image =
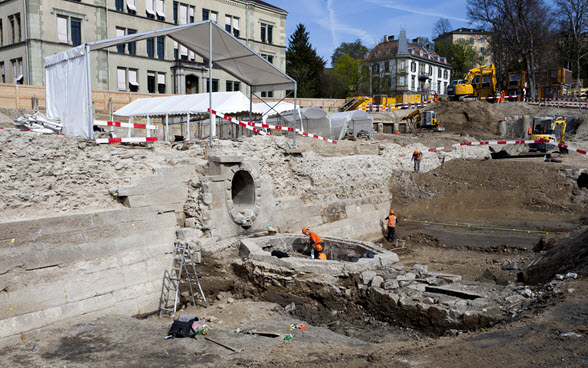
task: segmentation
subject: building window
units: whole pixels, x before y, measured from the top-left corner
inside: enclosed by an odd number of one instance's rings
[[[204,21],[209,20],[210,11],[206,9],[203,9],[202,12],[202,20]]]
[[[398,86],[401,87],[406,87],[406,78],[405,76],[401,76],[399,77]]]
[[[136,4],[136,0],[126,0],[127,2],[127,9],[129,14],[136,14],[136,9],[137,11]]]
[[[239,18],[231,16],[232,15],[226,15],[225,18],[225,28],[227,32],[231,33],[236,37],[238,38],[240,33],[239,22]]]
[[[81,45],[81,19],[77,19],[73,18],[71,20],[71,38],[72,44],[73,46],[77,46]]]
[[[486,52],[486,48],[484,47],[480,47],[480,51],[481,53],[485,53]]]
[[[58,16],[57,19],[57,41],[61,43],[68,43],[68,36],[67,25],[68,21],[67,17]]]
[[[443,72],[443,77],[444,79],[448,79],[448,72],[449,71],[445,70]]]
[[[195,15],[194,17],[195,12],[195,8],[194,6],[190,6],[189,9],[189,21],[190,23],[194,23],[195,19]]]
[[[58,42],[63,43],[70,43],[74,46],[77,46],[81,44],[81,19],[74,18],[70,18],[66,16],[57,16],[57,38]],[[69,35],[68,32],[68,22],[69,24]]]
[[[165,57],[165,46],[164,39],[165,41],[165,36],[158,36],[157,39],[157,51],[158,59],[164,59]]]
[[[158,91],[160,94],[164,94],[166,93],[165,74],[166,73],[158,73]]]
[[[218,92],[218,79],[212,79],[212,92]],[[209,79],[205,79],[206,83],[207,92],[210,92],[210,86]]]
[[[181,25],[189,23],[188,22],[188,6],[186,5],[180,4],[179,7],[179,13],[178,24],[182,24]]]
[[[173,17],[173,22],[174,24],[178,24],[178,6],[179,6],[178,2],[173,1],[173,12],[172,10]]]
[[[231,92],[233,88],[233,81],[231,81],[227,80],[226,83],[226,90],[227,92]]]
[[[432,76],[433,74],[433,70],[432,66],[429,66],[429,76]]]
[[[272,44],[273,38],[273,26],[268,24],[262,23],[261,24],[261,42],[266,43]]]
[[[124,1],[122,0],[115,0],[115,7],[116,11],[122,12],[124,7]]]
[[[138,82],[137,81],[137,77],[138,71],[135,69],[130,69],[128,70],[128,74],[129,90],[132,92],[138,92],[139,86]]]
[[[413,76],[415,75],[411,76],[411,89],[415,89],[416,86],[415,81],[415,76]]]
[[[406,68],[406,62],[405,60],[401,60],[399,65],[399,69],[400,71],[404,71]]]
[[[20,13],[16,13],[16,14],[11,15],[8,17],[10,22],[11,30],[11,37],[12,43],[16,43],[21,42],[21,30],[20,17]]]
[[[2,19],[0,19],[0,48],[3,44],[3,26]]]
[[[390,69],[389,67],[390,63],[388,62],[384,62],[384,71],[385,73],[389,73]]]
[[[132,42],[128,43],[128,50],[130,55],[136,55],[136,42]],[[127,32],[128,35],[135,34],[136,34],[136,30],[128,29]]]
[[[125,36],[125,30],[124,28],[116,27],[116,38]],[[116,45],[117,52],[122,53],[126,52],[125,51],[125,44],[118,44],[120,45]]]
[[[178,44],[175,40],[174,42],[174,60],[178,60],[179,58]]]
[[[22,58],[17,58],[19,59],[15,59],[11,60],[13,68],[13,80],[15,84],[23,84],[24,77],[23,72],[23,62]]]
[[[233,85],[233,91],[240,91],[240,82],[236,81],[235,81]]]
[[[156,10],[157,20],[164,21],[165,21],[164,2],[164,0],[155,0],[156,4]]]
[[[146,40],[147,46],[147,55],[149,58],[153,58],[154,56],[154,38],[149,38]]]
[[[147,88],[149,93],[155,93],[156,89],[156,82],[155,84],[156,77],[156,73],[154,72],[149,72],[148,70],[147,75]]]
[[[273,95],[273,91],[262,91],[261,93],[261,97],[266,97],[271,98],[275,95]]]
[[[440,68],[438,68],[438,78],[441,78],[442,76],[442,72]]]
[[[126,69],[124,68],[117,68],[117,86],[119,91],[126,91]]]
[[[155,18],[154,1],[155,0],[145,0],[146,16],[149,18]]]
[[[411,63],[411,72],[416,72],[416,64],[413,60]]]
[[[265,54],[261,53],[260,55],[270,63],[273,64],[274,58],[274,56],[273,55]]]

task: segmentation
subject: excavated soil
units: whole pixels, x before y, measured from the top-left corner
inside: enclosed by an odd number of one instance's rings
[[[112,316],[54,325],[51,331],[28,336],[20,346],[0,350],[5,365],[82,367],[93,365],[158,367],[163,366],[214,366],[305,367],[310,366],[355,367],[387,366],[402,367],[585,367],[588,363],[588,302],[587,262],[588,188],[577,187],[577,171],[588,168],[588,158],[571,152],[559,164],[538,159],[487,161],[488,149],[471,147],[437,154],[426,153],[420,174],[412,174],[409,154],[412,150],[495,137],[497,122],[508,116],[565,113],[584,119],[584,111],[535,107],[519,103],[493,105],[480,102],[444,102],[428,107],[436,111],[446,133],[374,137],[382,142],[342,142],[335,146],[303,138],[296,141],[305,152],[301,155],[283,155],[290,142],[284,137],[246,139],[242,142],[216,141],[216,148],[207,154],[240,154],[261,159],[261,174],[274,180],[276,198],[299,195],[307,202],[358,198],[364,195],[391,195],[391,205],[399,216],[397,236],[407,241],[404,249],[397,249],[401,266],[408,270],[415,264],[426,264],[431,271],[463,275],[463,279],[503,285],[517,283],[517,274],[527,270],[528,286],[534,290],[549,288],[549,295],[515,317],[513,322],[470,332],[449,331],[444,335],[403,327],[401,321],[384,320],[365,299],[352,302],[342,308],[334,290],[326,291],[316,279],[316,290],[298,284],[288,289],[275,280],[251,279],[251,270],[239,260],[235,246],[214,254],[205,253],[199,271],[210,308],[189,306],[183,311],[207,318],[212,338],[243,350],[237,354],[202,338],[163,340],[172,319],[166,318],[136,319]],[[155,145],[155,151],[107,146],[100,147],[60,137],[48,137],[0,131],[2,167],[0,184],[2,188],[2,219],[72,210],[76,201],[91,209],[119,206],[108,193],[109,189],[152,171],[154,167],[188,162],[203,166],[204,146],[195,145],[183,152],[162,143]],[[252,329],[295,335],[292,340],[234,333],[235,329]],[[587,147],[588,124],[583,124],[569,141],[579,148]],[[577,272],[578,278],[552,283],[555,273]],[[25,148],[33,147],[49,159],[47,164]],[[290,330],[291,323],[308,323],[308,329]],[[68,163],[75,158],[81,160],[70,172]],[[38,173],[26,172],[25,167],[39,167]],[[527,265],[541,257],[534,267],[526,269]],[[92,201],[83,198],[93,191]],[[266,288],[256,286],[264,282],[270,283]]]

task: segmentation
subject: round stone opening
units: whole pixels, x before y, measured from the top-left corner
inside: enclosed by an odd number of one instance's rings
[[[231,197],[234,209],[240,212],[246,211],[248,210],[253,211],[255,206],[255,200],[256,196],[254,179],[248,171],[242,170],[238,170],[235,174],[232,180],[231,187]]]

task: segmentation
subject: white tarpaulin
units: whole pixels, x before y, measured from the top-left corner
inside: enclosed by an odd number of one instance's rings
[[[212,59],[214,66],[223,70],[252,87],[254,92],[274,90],[286,90],[295,89],[295,81],[252,50],[216,23],[209,21],[194,23],[172,27],[155,31],[144,32],[111,39],[87,43],[92,51],[114,46],[123,43],[135,42],[143,39],[165,35],[177,42],[187,47],[201,57],[208,59],[209,55],[210,30],[212,29]]]
[[[63,133],[67,135],[81,136],[90,139],[94,139],[91,111],[91,89],[89,79],[89,55],[86,50],[86,45],[82,45],[58,54],[52,55],[45,58],[47,84],[46,89],[46,111],[49,118],[60,118],[63,126]]]
[[[331,139],[340,140],[347,136],[356,136],[361,133],[371,137],[373,136],[373,118],[366,112],[362,110],[353,110],[355,111],[350,111],[330,114],[329,116],[331,123]]]
[[[278,116],[276,115],[281,114],[284,112],[294,110],[294,104],[292,104],[287,102],[281,101],[279,102],[275,102],[259,103],[253,104],[253,113],[256,114],[262,115],[262,119],[263,123],[267,123],[268,118]]]
[[[324,137],[331,137],[331,125],[329,117],[325,111],[317,107],[309,107],[298,110],[297,123],[297,129],[302,129],[302,131]],[[291,110],[282,114],[282,115],[288,122],[291,126],[294,120],[293,117],[294,111]],[[275,116],[267,120],[268,124],[283,125],[278,123],[281,121]],[[302,124],[302,127],[299,125]]]
[[[131,117],[142,116],[170,116],[185,115],[189,114],[193,116],[201,114],[208,116],[209,100],[209,93],[196,94],[169,96],[138,99],[123,107],[114,113],[115,116]],[[249,112],[250,105],[249,100],[242,92],[216,92],[212,94],[212,108],[221,113],[228,115]]]

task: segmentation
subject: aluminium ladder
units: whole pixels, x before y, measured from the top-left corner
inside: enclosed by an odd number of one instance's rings
[[[195,280],[206,307],[209,307],[201,286],[194,262],[191,249],[188,243],[175,242],[174,254],[170,272],[165,271],[162,286],[162,291],[159,306],[159,313],[161,317],[166,312],[172,313],[174,318],[177,310],[180,293],[180,285],[184,274],[188,283],[193,305],[196,304],[192,285]],[[174,301],[173,308],[167,304],[172,300]]]

